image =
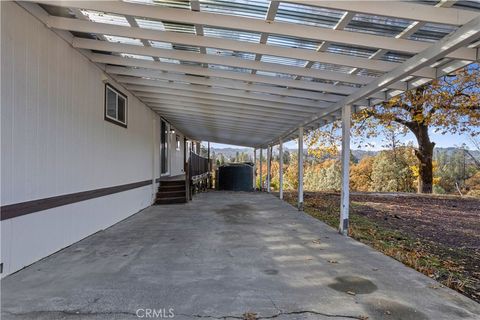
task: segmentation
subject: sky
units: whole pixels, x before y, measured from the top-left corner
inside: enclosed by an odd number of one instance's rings
[[[436,147],[446,148],[447,147],[458,147],[465,143],[469,149],[475,149],[467,134],[459,135],[447,134],[443,135],[438,133],[436,133],[431,130],[430,135],[431,140],[436,143]],[[360,149],[367,150],[378,150],[385,149],[381,146],[385,144],[385,142],[381,140],[385,138],[380,136],[371,140],[372,147],[363,147]],[[404,137],[402,136],[399,137],[401,142],[406,144],[412,142],[414,146],[417,146],[416,140],[413,134],[409,133]],[[230,147],[239,148],[246,148],[241,146],[236,146],[224,144],[215,143],[211,143],[211,146],[216,149],[226,148]],[[297,148],[297,141],[291,141],[284,144],[285,147],[290,149]],[[355,142],[359,140],[354,138],[352,140],[352,149],[357,149]]]

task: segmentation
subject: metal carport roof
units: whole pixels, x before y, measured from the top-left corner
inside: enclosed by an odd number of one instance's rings
[[[129,1],[52,1],[20,2],[24,7],[49,27],[55,30],[93,62],[101,64],[105,71],[181,131],[193,139],[257,147],[295,138],[299,125],[311,130],[339,118],[341,108],[348,104],[356,108],[367,107],[479,60],[480,32],[480,4],[473,1],[426,1],[418,2],[376,1],[305,1],[193,0],[187,1],[133,0]]]

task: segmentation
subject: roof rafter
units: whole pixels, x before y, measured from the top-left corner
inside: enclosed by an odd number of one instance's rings
[[[410,2],[389,1],[387,5],[379,5],[378,1],[318,1],[296,0],[287,0],[290,2],[311,6],[368,14],[417,21],[421,21],[442,24],[454,25],[459,26],[464,24],[477,17],[478,14],[466,10],[450,8],[441,8]]]
[[[184,45],[202,46],[242,52],[243,51],[259,54],[263,54],[296,59],[315,61],[352,67],[357,67],[384,72],[390,71],[400,63],[385,61],[372,61],[366,58],[323,52],[318,52],[306,49],[292,48],[253,43],[228,39],[205,37],[181,33],[120,26],[82,20],[50,16],[44,19],[49,26],[55,29],[102,34],[106,34],[133,38],[146,39],[167,42],[172,42]],[[434,78],[436,73],[434,68],[425,67],[415,73],[419,76]],[[473,60],[473,54],[469,57]]]
[[[122,75],[160,79],[193,83],[219,87],[249,91],[251,92],[264,93],[268,95],[284,97],[290,97],[313,100],[317,100],[335,102],[341,100],[344,96],[335,94],[327,94],[310,91],[296,89],[254,84],[249,84],[242,81],[230,79],[224,79],[208,78],[201,76],[197,76],[169,73],[163,73],[158,71],[147,69],[130,68],[113,66],[106,66],[106,71],[111,74]]]
[[[253,112],[249,109],[239,108],[235,108],[235,109],[209,105],[205,104],[197,104],[189,102],[170,100],[163,100],[151,98],[145,98],[144,100],[147,105],[152,107],[158,105],[164,107],[171,108],[176,110],[176,108],[185,110],[190,109],[193,111],[198,110],[202,112],[213,113],[217,113],[221,115],[228,115],[233,117],[240,116],[250,116],[246,118],[258,119],[260,117],[268,117],[274,119],[283,120],[287,118],[275,112],[271,112],[258,110],[255,112]],[[303,117],[298,115],[289,115],[290,120],[295,120],[300,121]]]
[[[168,89],[163,89],[155,87],[132,85],[126,84],[125,87],[132,91],[136,92],[137,96],[147,97],[147,96],[160,98],[169,95],[178,99],[188,99],[195,100],[199,103],[219,105],[234,107],[244,106],[249,107],[264,108],[272,110],[297,112],[298,113],[311,113],[327,108],[315,107],[309,107],[290,105],[292,106],[283,106],[273,103],[267,105],[267,102],[261,103],[250,103],[242,102],[242,99],[233,99],[233,98],[222,100],[222,98],[210,95],[202,95],[196,92],[186,92],[182,90]]]
[[[341,101],[335,103],[324,111],[310,118],[301,125],[307,125],[312,122],[317,121],[323,116],[327,115],[332,112],[338,112],[343,106],[355,103],[358,99],[362,99],[374,92],[379,90],[415,71],[424,66],[453,51],[462,46],[470,43],[480,38],[480,15],[463,26],[453,33],[443,38],[421,53],[414,56],[392,71],[380,77],[368,85],[361,88]],[[279,136],[284,138],[290,135],[296,129],[292,129]]]
[[[339,81],[357,84],[367,84],[375,78],[365,76],[353,75],[346,73],[324,70],[308,69],[301,67],[291,66],[272,63],[249,60],[233,57],[220,56],[177,50],[164,49],[125,44],[113,43],[89,39],[75,38],[72,45],[77,48],[105,51],[110,51],[120,53],[126,53],[167,58],[211,64],[221,65],[280,73],[309,77],[327,80]],[[405,90],[407,85],[401,82],[392,85],[392,89]]]
[[[418,53],[428,48],[431,43],[380,36],[364,33],[352,32],[322,28],[278,22],[267,23],[258,19],[201,12],[186,11],[178,9],[150,6],[125,2],[79,1],[58,2],[52,1],[40,1],[38,2],[59,6],[88,9],[125,15],[133,15],[152,19],[183,23],[207,25],[214,27],[243,30],[252,32],[272,34],[303,38],[321,41],[328,41],[364,47],[381,48],[401,52]],[[467,48],[459,48],[447,56],[457,59],[475,60],[476,52]],[[467,17],[476,17],[471,13],[467,11]],[[443,8],[435,8],[445,10],[452,10]],[[434,8],[427,6],[427,10]],[[416,8],[423,5],[415,5]]]
[[[259,75],[255,75],[239,72],[201,68],[197,66],[190,66],[178,64],[167,63],[148,61],[138,59],[117,57],[103,54],[92,53],[89,58],[95,62],[116,65],[120,65],[175,72],[201,75],[206,76],[233,79],[249,82],[263,83],[280,86],[311,90],[321,92],[326,92],[344,94],[352,94],[357,88],[346,86],[336,86],[327,83],[315,82],[268,76]],[[375,97],[383,98],[383,95],[374,94]]]
[[[133,85],[145,86],[148,91],[162,92],[153,88],[157,87],[161,90],[173,90],[172,93],[179,93],[184,92],[199,98],[206,98],[208,99],[214,97],[218,101],[226,101],[237,102],[242,104],[280,108],[310,107],[313,110],[328,107],[329,103],[308,100],[302,101],[292,100],[292,98],[265,98],[258,94],[253,94],[239,90],[220,88],[213,88],[202,85],[198,85],[171,83],[145,79],[138,79],[130,77],[116,77],[117,82]],[[215,95],[219,95],[221,97],[216,97]]]

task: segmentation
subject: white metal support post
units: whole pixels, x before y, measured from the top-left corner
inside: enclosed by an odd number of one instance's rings
[[[281,138],[279,141],[279,198],[282,199],[283,199],[283,142]]]
[[[298,209],[299,211],[303,211],[304,202],[303,195],[303,130],[303,126],[300,126],[298,130]]]
[[[256,153],[257,155],[257,150],[258,149],[254,148],[253,153],[253,189],[256,190],[256,186],[257,168],[256,162],[257,158]]]
[[[272,152],[272,148],[271,146],[267,146],[267,192],[270,193],[271,179],[271,164]]]
[[[259,166],[260,174],[259,172],[260,180],[259,178],[260,185],[259,187],[260,191],[263,191],[263,187],[262,182],[263,178],[262,169],[262,163],[263,153],[263,149],[260,149],[260,153]]]
[[[341,194],[341,204],[340,217],[339,232],[344,235],[348,235],[349,219],[349,179],[350,157],[350,137],[351,115],[351,105],[345,105],[342,109],[342,139],[341,162],[342,169]]]

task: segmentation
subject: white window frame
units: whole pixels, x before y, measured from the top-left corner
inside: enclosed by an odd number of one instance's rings
[[[128,110],[128,97],[109,83],[105,83],[105,89],[104,93],[105,97],[104,104],[104,112],[105,120],[126,128],[127,128]],[[115,102],[116,109],[116,113],[117,117],[113,117],[109,115],[108,114],[107,105],[108,107],[108,89],[116,94],[116,104]],[[118,117],[118,99],[119,97],[123,99],[124,99],[125,103],[124,109],[124,121],[119,120]]]

